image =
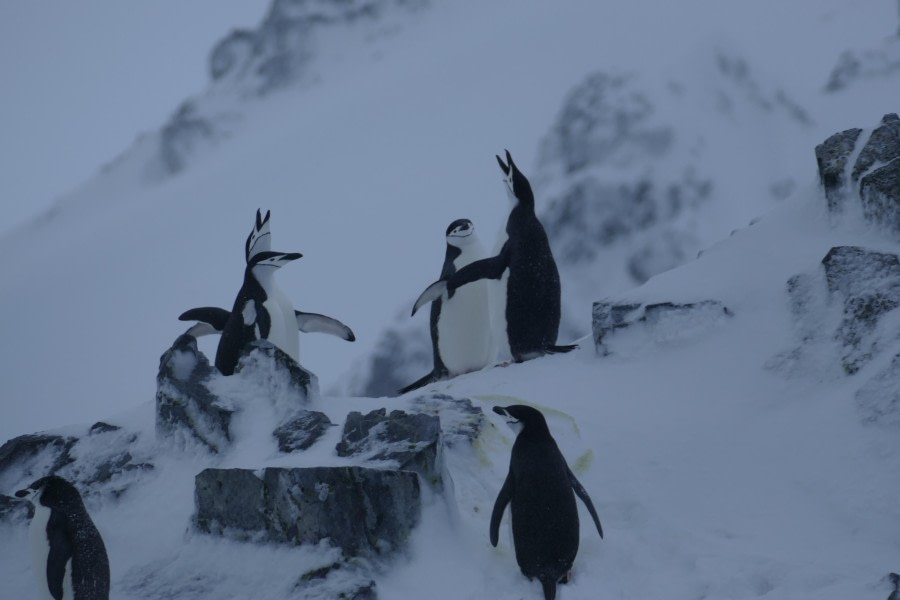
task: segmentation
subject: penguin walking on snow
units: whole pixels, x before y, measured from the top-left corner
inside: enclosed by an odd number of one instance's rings
[[[444,293],[451,294],[464,285],[485,279],[498,279],[501,283],[499,287],[499,323],[494,323],[501,354],[511,356],[517,363],[547,354],[572,351],[577,345],[556,346],[561,313],[561,291],[559,275],[546,233],[535,213],[533,192],[527,178],[518,170],[507,150],[507,164],[497,155],[497,160],[506,177],[507,194],[513,205],[505,227],[506,239],[497,255],[473,262],[446,278],[442,278],[427,288],[415,302],[413,315],[424,305],[440,298]]]
[[[433,370],[422,378],[400,390],[400,394],[417,389],[434,381],[481,369],[494,361],[494,348],[491,333],[487,282],[481,281],[451,292],[446,292],[431,304],[430,326],[434,363]],[[467,219],[458,219],[450,224],[446,231],[446,254],[440,278],[447,279],[465,265],[484,257],[485,253],[471,221]]]
[[[108,557],[102,538],[85,508],[80,494],[72,484],[59,476],[49,476],[37,480],[27,488],[16,492],[16,497],[28,500],[34,507],[34,514],[29,529],[34,571],[42,600],[109,600],[110,575]]]
[[[336,319],[317,313],[308,313],[290,308],[292,313],[284,313],[284,321],[289,329],[294,322],[294,329],[307,333],[316,332],[329,334],[351,342],[357,339],[350,328]],[[187,310],[178,317],[181,321],[198,321],[186,333],[195,337],[213,334],[222,334],[232,313],[224,308],[214,307],[200,307]],[[257,210],[255,223],[245,243],[245,258],[248,265],[255,256],[262,252],[271,252],[270,211],[263,217],[260,210]],[[284,308],[290,306],[290,302],[284,297],[277,303]],[[284,296],[279,288],[275,288],[273,294]],[[299,339],[297,343],[299,355]],[[297,356],[292,356],[296,361]]]
[[[542,584],[545,600],[555,600],[557,584],[567,582],[579,545],[579,521],[575,495],[581,499],[588,509],[601,538],[603,534],[601,523],[589,496],[568,466],[549,430],[543,414],[534,408],[522,405],[513,405],[505,407],[493,406],[493,412],[511,419],[507,422],[518,433],[512,449],[509,471],[494,505],[490,523],[490,542],[496,547],[499,535],[499,526],[507,504],[511,505],[512,529],[517,562],[523,574],[530,579],[537,578]]]

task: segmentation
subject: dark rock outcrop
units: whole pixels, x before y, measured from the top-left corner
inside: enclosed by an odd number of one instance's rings
[[[862,129],[852,129],[833,135],[815,149],[819,172],[830,211],[839,214],[847,208],[850,202],[859,201],[865,218],[870,222],[879,225],[900,236],[900,118],[895,114],[888,114],[866,139],[853,164],[847,164],[861,142]],[[858,183],[858,197],[856,192]]]
[[[395,462],[399,469],[413,471],[422,476],[423,480],[434,486],[441,486],[443,469],[440,419],[436,416],[421,413],[413,414],[394,409],[389,415],[383,407],[365,415],[354,411],[349,414],[345,423],[342,439],[336,448],[339,457],[355,457],[366,460]]]
[[[444,394],[435,394],[420,395],[411,401],[410,406],[414,411],[438,417],[440,425],[442,443],[448,448],[464,442],[471,444],[477,439],[484,425],[485,417],[481,408],[473,405],[472,401],[468,398],[458,398]]]
[[[13,438],[0,447],[0,492],[11,493],[26,486],[39,478],[56,473],[74,460],[70,452],[77,441],[76,437],[47,434],[30,434]]]
[[[213,452],[220,452],[232,442],[230,428],[233,417],[248,402],[258,401],[271,403],[281,419],[281,426],[298,417],[311,398],[318,396],[318,382],[316,377],[268,341],[258,340],[246,345],[233,375],[226,377],[220,374],[197,348],[196,340],[191,336],[182,334],[160,359],[160,369],[157,379],[156,412],[156,436],[175,440],[183,444],[190,440],[198,442]]]
[[[655,339],[662,341],[688,338],[717,326],[725,318],[733,313],[723,304],[715,299],[691,303],[675,303],[667,302],[646,304],[632,303],[597,302],[593,303],[593,338],[598,353],[605,355],[610,353],[610,339],[615,332],[626,329],[635,330],[637,325]]]
[[[219,452],[230,443],[229,426],[233,410],[218,404],[218,398],[208,389],[208,381],[216,372],[207,359],[198,349],[196,339],[188,335],[177,337],[171,348],[162,355],[157,380],[156,409],[156,437],[190,439],[197,440],[213,452]]]
[[[350,556],[368,556],[385,554],[402,548],[421,515],[419,479],[413,472],[349,467],[317,467],[296,469],[267,468],[258,476],[255,472],[241,469],[207,469],[197,475],[195,485],[196,507],[195,524],[199,531],[251,540],[296,544],[314,544],[326,539]]]
[[[295,418],[276,429],[273,434],[278,441],[279,451],[287,453],[309,449],[328,429],[334,425],[324,413],[316,411],[308,411],[304,410]]]
[[[884,316],[900,307],[900,260],[897,255],[872,251],[858,247],[835,247],[822,259],[828,291],[834,299],[843,304],[843,315],[835,335],[843,347],[842,361],[845,372],[852,375],[876,355],[885,342],[884,334],[877,326]]]

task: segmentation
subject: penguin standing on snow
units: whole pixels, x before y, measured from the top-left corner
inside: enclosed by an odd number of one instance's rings
[[[413,314],[423,305],[436,300],[446,293],[451,294],[464,285],[485,279],[500,279],[498,303],[501,309],[498,313],[500,322],[494,324],[501,355],[510,355],[517,363],[547,354],[572,351],[576,345],[560,346],[556,345],[561,313],[561,290],[559,276],[546,233],[535,214],[533,193],[527,178],[518,170],[507,150],[507,164],[497,155],[497,160],[504,173],[508,196],[513,204],[505,229],[506,239],[497,255],[470,263],[452,275],[435,282],[422,293],[414,305]]]
[[[422,378],[400,390],[402,394],[441,379],[481,369],[494,361],[494,351],[491,333],[487,282],[481,281],[445,294],[431,304],[430,327],[434,361],[434,369]],[[447,279],[465,265],[484,257],[485,253],[469,219],[458,219],[450,224],[446,231],[446,254],[440,278]]]
[[[295,328],[305,333],[317,332],[329,334],[351,342],[356,339],[351,329],[340,321],[324,315],[299,311],[289,307],[292,312],[284,315],[284,321],[290,326],[290,322],[296,322]],[[187,310],[178,317],[181,321],[199,321],[196,325],[192,326],[186,333],[195,337],[222,333],[232,313],[220,307],[200,307]],[[245,258],[248,265],[255,256],[262,252],[269,252],[271,248],[270,211],[263,217],[260,210],[257,210],[255,223],[245,243]],[[285,297],[278,304],[283,307],[287,307],[291,304]],[[280,289],[276,289],[276,294],[281,294]]]
[[[103,540],[86,510],[79,492],[66,480],[57,476],[49,476],[37,480],[27,488],[16,492],[16,497],[26,499],[34,505],[34,514],[29,528],[34,570],[42,600],[109,600],[110,575],[108,558]]]
[[[493,412],[511,419],[507,422],[517,433],[511,456],[509,471],[494,505],[490,523],[490,542],[496,547],[499,535],[499,526],[507,504],[511,504],[512,528],[517,562],[522,572],[529,580],[536,577],[541,583],[546,600],[555,600],[557,583],[566,583],[579,546],[579,521],[575,495],[582,499],[591,515],[601,538],[603,534],[601,523],[589,496],[568,466],[549,430],[544,416],[536,409],[522,405],[513,405],[505,407],[493,407]]]

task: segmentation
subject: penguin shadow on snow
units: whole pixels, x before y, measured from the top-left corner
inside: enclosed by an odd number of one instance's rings
[[[214,364],[223,375],[233,375],[240,354],[247,343],[260,339],[266,339],[290,356],[295,361],[299,362],[299,331],[326,333],[351,342],[356,339],[351,329],[336,319],[321,314],[298,311],[274,281],[274,273],[283,266],[302,257],[299,253],[271,252],[270,210],[264,216],[257,210],[255,223],[245,243],[245,258],[246,264],[243,283],[230,311],[217,307],[202,307],[190,309],[179,316],[181,321],[198,321],[185,333],[196,338],[213,334],[221,334]]]
[[[452,269],[447,268],[447,258],[440,279],[426,288],[416,301],[412,310],[412,316],[425,304],[450,302],[455,294],[466,287],[488,280],[498,280],[497,293],[490,301],[493,306],[489,313],[495,321],[493,329],[497,337],[496,342],[500,359],[521,362],[549,354],[569,352],[577,345],[556,345],[561,314],[561,288],[559,274],[546,233],[535,212],[534,196],[529,182],[514,163],[510,154],[506,150],[506,162],[496,157],[502,171],[511,207],[501,241],[501,249],[497,255],[465,263],[451,263]],[[439,336],[434,349],[443,351]]]
[[[507,418],[507,422],[517,435],[512,449],[508,473],[494,504],[490,521],[489,534],[491,544],[496,547],[499,541],[499,526],[508,505],[511,513],[513,540],[517,562],[522,573],[530,580],[537,578],[541,584],[545,600],[555,600],[557,593],[557,584],[570,581],[572,567],[579,547],[579,519],[575,496],[581,499],[591,516],[601,539],[603,532],[599,517],[589,495],[569,467],[550,432],[543,414],[535,408],[523,405],[493,406],[494,413]]]
[[[110,583],[109,561],[104,543],[85,507],[79,491],[66,480],[58,476],[48,476],[37,480],[28,487],[15,493],[16,497],[29,501],[34,507],[34,515],[29,526],[29,538],[31,547],[33,567],[40,598],[44,600],[108,600]]]

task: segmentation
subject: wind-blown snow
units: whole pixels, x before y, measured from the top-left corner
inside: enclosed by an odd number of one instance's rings
[[[838,94],[820,92],[839,53],[895,30],[895,6],[825,0],[779,4],[684,2],[634,5],[590,2],[530,3],[496,0],[432,5],[404,28],[329,68],[320,82],[236,106],[241,121],[230,139],[198,156],[182,174],[151,187],[138,183],[150,149],[137,143],[121,160],[61,201],[53,213],[0,239],[0,398],[4,399],[0,438],[102,418],[144,433],[145,444],[152,444],[154,379],[160,355],[185,328],[176,315],[195,305],[231,306],[244,270],[243,245],[257,207],[272,209],[273,249],[305,255],[278,273],[279,284],[298,309],[326,313],[352,326],[359,341],[352,345],[329,336],[300,335],[302,364],[320,376],[326,394],[317,408],[340,424],[348,411],[403,406],[405,399],[363,399],[331,394],[355,359],[365,355],[390,315],[432,281],[442,258],[446,223],[469,217],[483,234],[499,230],[506,201],[493,154],[508,147],[527,173],[567,91],[599,68],[693,81],[709,76],[713,53],[721,47],[746,58],[760,78],[782,88],[811,115],[811,125],[780,131],[788,119],[749,109],[734,116],[769,129],[744,139],[716,138],[709,170],[727,173],[730,199],[698,226],[709,239],[721,239],[697,259],[631,290],[561,282],[570,295],[564,308],[590,329],[590,302],[605,296],[639,302],[720,300],[734,315],[684,336],[658,330],[612,340],[613,354],[598,358],[588,337],[575,353],[474,373],[425,388],[473,398],[483,408],[525,401],[547,410],[551,429],[597,507],[607,539],[600,540],[582,509],[582,542],[572,583],[560,590],[561,599],[611,597],[835,599],[887,597],[881,578],[900,567],[899,440],[886,424],[865,424],[856,410],[854,392],[886,365],[872,364],[851,377],[836,371],[825,346],[814,350],[803,370],[780,369],[779,356],[797,344],[784,283],[793,275],[815,269],[830,246],[852,244],[898,253],[898,243],[853,220],[832,223],[816,180],[813,146],[840,129],[869,124],[897,108],[900,89],[896,80],[865,80]],[[119,501],[89,500],[88,506],[109,548],[115,598],[137,598],[150,587],[154,598],[223,597],[285,598],[297,576],[335,560],[329,549],[262,547],[208,538],[190,531],[194,477],[210,460],[162,454],[153,473]],[[494,550],[486,538],[491,506],[505,475],[512,437],[487,409],[492,424],[474,450],[449,452],[454,502],[431,497],[408,552],[376,575],[379,598],[532,598],[541,592],[519,574],[508,534]],[[333,430],[304,454],[279,456],[272,441],[247,436],[214,464],[248,468],[341,464],[333,450],[339,434]],[[0,525],[0,596],[28,598],[32,593],[24,527]],[[753,196],[759,174],[792,176],[796,191],[779,201]],[[262,431],[265,425],[249,418],[243,432]],[[207,337],[200,346],[213,357],[216,339]]]

